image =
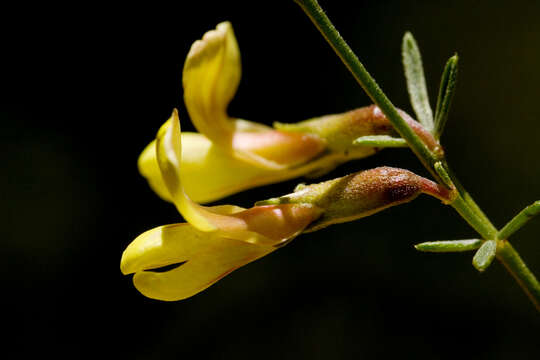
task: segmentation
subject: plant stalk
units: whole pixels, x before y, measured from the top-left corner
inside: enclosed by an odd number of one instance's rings
[[[387,97],[371,75],[368,72],[355,54],[341,36],[319,5],[316,0],[295,0],[302,8],[325,38],[371,99],[376,104],[392,123],[396,130],[407,142],[412,150],[424,164],[435,178],[439,179],[437,174],[433,170],[433,164],[441,159],[437,155],[433,153],[400,115],[395,107]]]
[[[536,308],[540,313],[540,285],[534,274],[530,271],[518,253],[507,240],[498,240],[497,258],[505,267],[516,280],[522,288]]]
[[[316,0],[295,0],[309,17],[364,90],[372,100],[381,110],[385,114],[396,130],[407,142],[412,150],[423,164],[440,183],[442,179],[433,166],[439,161],[445,161],[442,155],[432,152],[416,134],[399,114],[397,110],[365,68],[358,58],[339,33],[324,12]],[[458,195],[450,205],[486,240],[497,240],[497,230],[484,213],[444,163],[444,167],[457,190]],[[524,290],[538,310],[540,310],[540,284],[518,254],[506,240],[499,240],[499,245],[497,251],[497,257],[514,277]]]

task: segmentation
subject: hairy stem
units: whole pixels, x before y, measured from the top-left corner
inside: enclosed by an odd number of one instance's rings
[[[501,240],[498,242],[497,257],[498,259],[516,280],[530,299],[538,311],[540,311],[540,284],[532,272],[528,268],[518,253],[507,240]]]
[[[365,68],[358,58],[338,32],[317,2],[313,0],[295,0],[303,9],[328,42],[372,100],[376,104],[392,123],[398,133],[406,140],[413,151],[430,171],[435,177],[439,178],[434,172],[432,166],[436,161],[440,160],[439,155],[432,152],[401,116],[397,110]]]
[[[450,170],[446,164],[442,153],[431,151],[400,115],[397,110],[365,68],[358,58],[338,32],[324,12],[316,0],[295,0],[309,17],[371,99],[387,117],[400,135],[406,140],[410,147],[424,165],[438,181],[444,183],[443,179],[435,168],[435,164],[442,161],[444,164],[443,168],[457,190],[457,195],[450,205],[486,240],[497,240],[497,230]],[[535,277],[527,267],[518,254],[507,241],[501,239],[497,252],[497,258],[501,261],[522,287],[535,305],[540,311],[540,285]]]

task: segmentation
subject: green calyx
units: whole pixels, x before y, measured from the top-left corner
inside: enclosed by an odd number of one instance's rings
[[[449,192],[443,187],[427,179],[421,177],[407,170],[388,167],[381,167],[363,171],[343,177],[313,185],[305,185],[297,187],[297,191],[287,195],[259,202],[255,205],[269,205],[293,203],[297,204],[304,203],[312,204],[324,210],[320,218],[308,226],[306,232],[315,231],[333,224],[346,222],[374,214],[389,207],[408,202],[412,200],[422,193],[429,194],[443,200],[449,196]]]
[[[327,147],[330,151],[337,152],[342,152],[350,150],[353,141],[360,137],[372,135],[397,135],[390,123],[386,118],[375,111],[376,107],[372,105],[343,113],[325,116],[307,120],[292,124],[287,124],[275,122],[273,127],[279,130],[293,132],[299,132],[318,136],[326,141]]]

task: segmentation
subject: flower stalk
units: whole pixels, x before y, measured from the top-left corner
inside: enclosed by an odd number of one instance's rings
[[[540,312],[540,284],[515,250],[506,239],[499,240],[498,231],[449,169],[441,149],[437,151],[431,150],[427,145],[413,130],[400,114],[339,33],[316,0],[295,0],[312,21],[367,94],[388,118],[397,131],[407,142],[412,150],[431,174],[435,177],[437,181],[455,189],[456,196],[450,205],[483,237],[484,241],[496,241],[496,255],[525,291],[535,306]],[[483,271],[490,261],[489,257],[479,263]]]

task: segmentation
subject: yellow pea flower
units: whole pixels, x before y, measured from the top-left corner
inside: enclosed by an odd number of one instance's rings
[[[377,107],[372,106],[334,115],[325,116],[294,124],[275,124],[276,129],[253,122],[231,117],[227,113],[227,107],[236,92],[241,76],[240,51],[230,22],[223,22],[194,43],[188,53],[183,72],[184,101],[192,122],[200,133],[182,133],[183,150],[182,154],[183,184],[190,197],[199,203],[213,201],[252,187],[278,182],[304,175],[321,175],[343,162],[368,156],[376,152],[379,148],[368,146],[353,146],[352,142],[359,137],[369,135],[395,135],[391,125]],[[154,141],[148,145],[138,159],[139,172],[147,179],[153,190],[165,200],[172,201],[159,169]]]
[[[384,167],[367,170],[317,184],[298,186],[292,194],[257,202],[253,208],[245,209],[230,205],[207,207],[199,205],[187,196],[183,184],[185,172],[179,119],[175,109],[170,120],[160,128],[155,144],[156,157],[162,181],[170,198],[187,222],[157,227],[138,236],[124,251],[121,261],[121,270],[125,275],[134,273],[133,281],[136,288],[147,297],[170,301],[187,298],[203,290],[236,269],[277,249],[301,233],[315,231],[330,225],[355,220],[412,200],[422,193],[433,196],[447,203],[453,199],[454,192],[434,182],[403,169]],[[177,264],[174,269],[162,272],[159,268]]]
[[[204,207],[191,200],[186,194],[183,185],[184,165],[182,147],[182,137],[177,113],[175,110],[170,120],[161,127],[155,143],[156,157],[163,184],[169,193],[169,197],[174,203],[187,222],[157,227],[140,235],[124,251],[121,261],[121,271],[125,274],[134,273],[133,281],[136,288],[147,297],[170,301],[187,298],[203,290],[236,269],[275,250],[300,233],[307,226],[320,216],[321,211],[318,207],[308,204],[291,204],[258,206],[248,209],[228,205],[211,207]],[[163,272],[151,271],[172,264],[181,264],[174,269]],[[182,177],[180,172],[182,166]]]

